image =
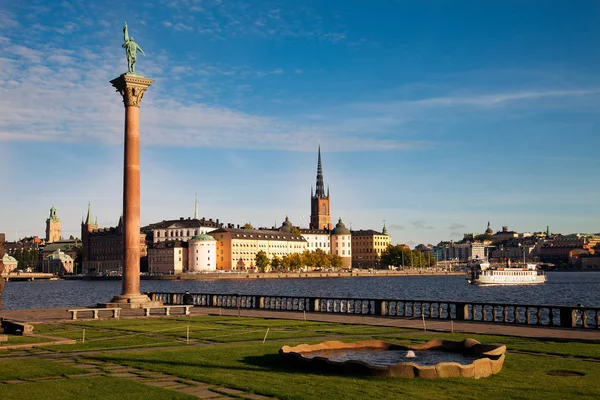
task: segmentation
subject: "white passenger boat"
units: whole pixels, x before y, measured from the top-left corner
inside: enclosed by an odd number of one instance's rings
[[[506,265],[501,264],[493,265],[486,261],[477,261],[472,264],[470,269],[467,273],[467,280],[470,284],[483,285],[525,285],[542,284],[547,281],[547,277],[541,269],[535,264],[524,264],[511,266],[510,260]]]

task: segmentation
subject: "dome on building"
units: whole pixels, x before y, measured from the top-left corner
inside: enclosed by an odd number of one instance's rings
[[[346,228],[341,219],[340,217],[339,220],[335,227],[331,232],[332,235],[351,235],[351,234],[350,230]]]
[[[281,231],[289,233],[291,232],[293,225],[289,220],[288,216],[286,216],[285,220],[280,228],[280,232]]]
[[[13,263],[18,261],[7,253],[3,256],[2,261],[2,262],[6,264],[7,263]]]
[[[208,234],[204,234],[200,233],[202,234],[198,234],[189,239],[190,243],[192,241],[216,241],[216,239],[212,236]]]
[[[65,253],[60,249],[58,249],[47,257],[48,260],[58,260],[62,261],[71,262],[73,261],[72,257]]]
[[[492,234],[494,233],[491,227],[489,221],[487,227],[487,228],[485,232],[487,234]]]

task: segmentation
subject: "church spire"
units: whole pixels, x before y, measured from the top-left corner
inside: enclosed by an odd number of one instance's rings
[[[85,223],[87,225],[91,225],[93,224],[93,220],[91,212],[91,206],[89,202],[88,204],[88,208],[87,215]]]
[[[318,151],[318,161],[317,172],[316,187],[316,191],[315,196],[321,198],[326,198],[324,185],[323,180],[322,164],[321,159],[321,153],[320,146],[319,144]]]
[[[196,192],[195,199],[195,204],[194,215],[194,219],[197,220],[198,218],[198,201],[197,194]]]

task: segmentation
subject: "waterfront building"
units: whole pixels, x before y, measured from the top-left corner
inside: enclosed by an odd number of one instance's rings
[[[4,274],[7,274],[17,269],[18,265],[18,261],[7,253],[6,252],[0,261],[4,264]],[[0,246],[4,243],[0,242]]]
[[[215,220],[211,219],[181,218],[174,220],[164,220],[160,222],[151,224],[141,228],[142,232],[150,233],[152,243],[157,243],[167,241],[188,241],[193,237],[200,234],[206,234],[222,226],[218,219]]]
[[[431,251],[437,261],[444,261],[448,260],[464,262],[475,259],[486,259],[488,256],[488,246],[483,243],[479,242],[456,243],[452,242],[441,242],[431,250]]]
[[[25,250],[33,250],[37,252],[42,244],[42,240],[36,236],[29,237],[13,242],[4,242],[5,250],[7,254],[14,256],[17,252]]]
[[[88,216],[85,223],[82,223],[82,236],[83,250],[82,273],[93,275],[121,275],[123,271],[123,257],[124,253],[123,236],[123,219],[121,216],[116,227],[98,228],[97,222],[91,224],[92,219],[90,210],[88,205]],[[147,254],[146,234],[140,232],[139,236],[140,254],[140,258],[145,258]]]
[[[292,233],[295,229],[295,233],[300,233],[305,239],[307,243],[307,249],[312,252],[320,249],[329,255],[331,253],[330,236],[330,231],[322,229],[307,229],[295,228],[286,215],[285,220],[279,230],[280,232]]]
[[[584,270],[600,270],[600,254],[596,253],[597,254],[593,254],[581,255],[577,261],[579,262],[574,267],[580,268]]]
[[[187,270],[188,262],[188,243],[177,240],[173,241],[163,241],[156,243],[148,249],[148,272],[152,274],[179,274]]]
[[[535,255],[536,245],[531,239],[526,241],[513,239],[500,245],[496,248],[490,251],[490,256],[488,257],[492,260],[504,261],[510,259],[517,262],[528,261],[532,261]]]
[[[43,259],[42,265],[41,272],[62,276],[66,274],[72,274],[74,270],[74,260],[71,256],[64,252],[60,249],[58,249]]]
[[[207,234],[198,234],[190,239],[188,243],[188,272],[204,272],[215,271],[217,268],[217,242],[215,238]]]
[[[209,234],[214,237],[217,241],[216,247],[217,251],[217,270],[253,270],[255,266],[255,258],[257,253],[262,250],[271,259],[275,256],[280,258],[293,253],[302,253],[307,247],[307,243],[305,239],[302,235],[295,234],[278,230],[268,230],[244,229],[234,228],[230,225],[229,227],[222,227],[211,232]]]
[[[331,232],[331,253],[332,255],[341,257],[342,261],[341,268],[352,268],[352,235],[349,229],[347,229],[340,218],[334,229]]]
[[[91,257],[90,234],[98,229],[97,221],[94,222],[91,211],[91,206],[88,202],[88,208],[86,217],[84,222],[82,218],[81,227],[82,253],[82,271],[87,271]]]
[[[379,268],[380,266],[379,261],[382,255],[391,244],[391,238],[388,233],[385,223],[382,232],[380,232],[373,230],[361,230],[351,231],[351,243],[352,265],[353,268]]]
[[[326,230],[314,229],[299,229],[300,232],[305,239],[307,243],[307,249],[312,252],[316,251],[318,248],[327,254],[331,254],[331,242],[330,231]]]
[[[57,241],[61,239],[61,223],[59,217],[58,219],[57,210],[53,204],[50,210],[50,214],[46,222],[46,243],[51,243]]]
[[[44,272],[45,264],[48,257],[58,252],[68,255],[73,262],[73,265],[69,267],[72,273],[76,266],[77,260],[79,260],[82,249],[81,242],[77,239],[65,239],[56,241],[39,247],[38,255],[37,270]],[[61,271],[61,268],[57,267],[55,271]]]
[[[319,144],[318,153],[317,175],[315,192],[311,186],[311,204],[310,229],[317,230],[331,230],[332,227],[330,213],[330,199],[329,188],[327,189],[327,193],[325,193],[325,189],[323,177],[320,146]]]

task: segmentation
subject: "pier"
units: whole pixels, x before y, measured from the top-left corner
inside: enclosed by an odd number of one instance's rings
[[[6,281],[25,281],[44,280],[48,280],[59,279],[57,276],[51,273],[40,273],[18,272],[13,272],[6,274],[2,274],[2,278]]]

